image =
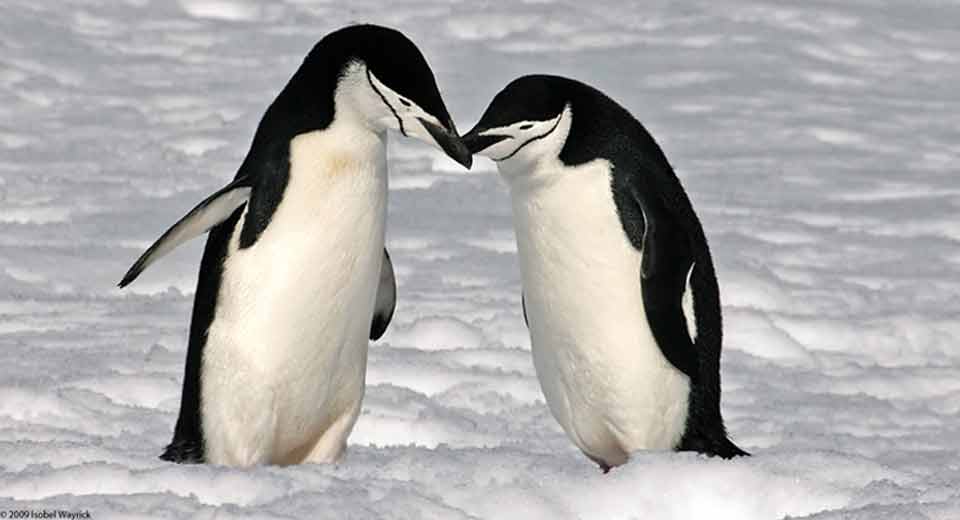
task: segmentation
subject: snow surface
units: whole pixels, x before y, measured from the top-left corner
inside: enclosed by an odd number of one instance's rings
[[[227,0],[3,0],[0,14],[0,509],[87,509],[97,518],[463,518],[960,519],[960,170],[960,5],[955,1],[668,2],[556,1],[345,0],[328,2]],[[202,240],[162,260],[125,292],[113,286],[140,252],[183,213],[234,176],[261,113],[314,42],[326,32],[356,20],[399,26],[419,44],[430,61],[461,131],[470,127],[496,91],[518,74],[556,72],[589,81],[629,107],[662,143],[704,221],[718,267],[725,310],[724,411],[732,438],[756,456],[729,462],[676,453],[644,453],[604,476],[564,437],[541,400],[520,310],[519,277],[506,191],[485,159],[469,174],[431,148],[392,138],[389,245],[397,271],[400,297],[393,325],[370,353],[368,395],[346,459],[337,466],[264,467],[251,470],[169,465],[156,458],[175,424],[192,293]]]

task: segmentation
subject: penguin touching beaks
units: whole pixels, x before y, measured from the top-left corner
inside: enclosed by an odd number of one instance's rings
[[[387,202],[386,131],[392,129],[435,145],[468,169],[472,162],[438,91],[433,73],[418,48],[401,32],[380,26],[355,25],[332,32],[318,42],[261,118],[248,154],[232,182],[202,202],[159,238],[136,262],[118,285],[126,286],[158,258],[185,241],[210,230],[201,263],[192,316],[180,411],[172,441],[160,457],[173,462],[201,462],[237,466],[337,461],[359,414],[364,393],[368,340],[382,336],[393,314],[396,293],[392,266],[384,245]]]
[[[625,109],[599,91],[580,82],[556,76],[534,75],[518,78],[497,94],[474,128],[463,137],[471,152],[492,158],[509,187],[521,269],[524,314],[531,336],[534,364],[548,407],[572,441],[605,471],[624,463],[633,451],[665,449],[688,450],[727,458],[748,454],[728,440],[720,411],[721,311],[718,286],[709,249],[702,226],[682,186],[659,146],[645,128]]]

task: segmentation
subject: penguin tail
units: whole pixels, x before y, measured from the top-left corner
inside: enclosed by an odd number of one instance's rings
[[[196,464],[204,462],[203,451],[200,443],[188,440],[180,439],[176,439],[167,446],[159,457],[161,460],[181,464]]]

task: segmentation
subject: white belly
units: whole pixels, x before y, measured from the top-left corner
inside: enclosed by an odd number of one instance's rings
[[[548,406],[565,431],[584,452],[611,465],[623,463],[630,452],[640,449],[668,449],[677,446],[685,427],[690,380],[667,361],[656,344],[646,318],[642,299],[640,269],[641,255],[630,245],[617,216],[606,162],[596,161],[583,166],[531,178],[513,179],[511,187],[515,225],[535,367]]]
[[[242,218],[232,235],[224,266],[216,310],[204,351],[201,381],[203,424],[208,462],[226,464],[299,462],[331,427],[342,430],[343,443],[355,420],[363,396],[368,340],[384,243],[387,186],[383,136],[361,147],[362,136],[353,136],[354,154],[344,153],[339,141],[317,132],[299,136],[292,142],[290,178],[282,200],[265,230],[251,247],[238,249]]]

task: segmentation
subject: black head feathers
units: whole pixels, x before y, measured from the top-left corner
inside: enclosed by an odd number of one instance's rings
[[[414,43],[402,33],[394,29],[370,24],[348,26],[330,33],[317,42],[286,86],[268,110],[264,123],[271,124],[266,119],[277,119],[292,127],[286,133],[325,128],[332,122],[334,115],[333,98],[338,82],[351,62],[362,62],[382,82],[399,94],[406,97],[443,122],[451,119],[442,99],[432,71],[423,55]],[[271,135],[277,135],[277,129],[272,129]]]

